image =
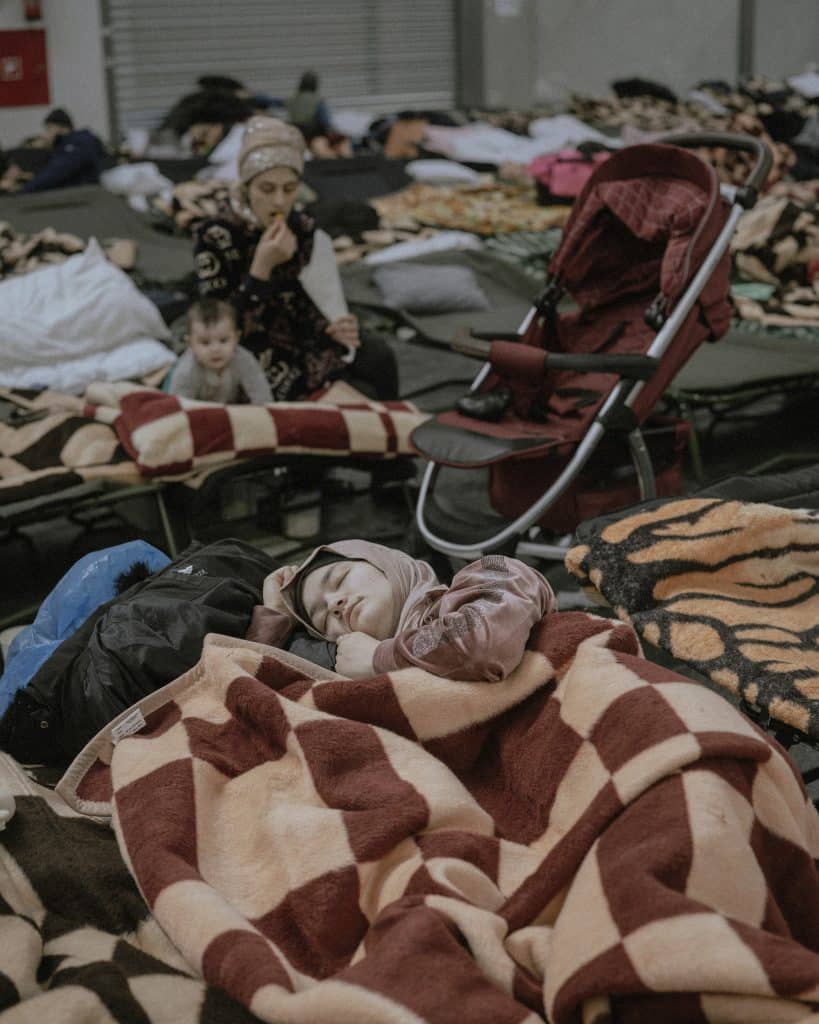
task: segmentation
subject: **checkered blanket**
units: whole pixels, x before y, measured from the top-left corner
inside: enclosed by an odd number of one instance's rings
[[[111,813],[121,850],[156,920],[195,974],[230,994],[264,1021],[288,1024],[579,1022],[816,1021],[819,1004],[819,820],[784,752],[719,696],[641,659],[631,627],[575,612],[548,616],[533,632],[520,667],[503,684],[459,683],[411,669],[355,682],[324,674],[270,647],[209,635],[198,666],[121,717],[82,753],[57,788],[76,809],[92,814]]]
[[[313,402],[281,403],[265,407],[220,405],[185,401],[137,383],[90,385],[86,399],[45,390],[38,393],[0,389],[0,401],[13,413],[0,423],[0,505],[36,498],[85,482],[103,480],[115,485],[134,485],[146,477],[185,477],[185,483],[196,488],[210,472],[245,457],[267,453],[391,457],[414,452],[408,436],[424,418],[410,402],[373,403],[342,382],[335,383]]]
[[[400,401],[380,402],[370,401],[343,382],[336,382],[310,402],[281,402],[263,406],[222,404],[189,400],[157,391],[135,390],[121,396],[114,424],[122,444],[144,476],[174,475],[250,456],[272,453],[285,455],[298,454],[374,456],[386,458],[415,453],[409,434],[426,418],[412,404]]]

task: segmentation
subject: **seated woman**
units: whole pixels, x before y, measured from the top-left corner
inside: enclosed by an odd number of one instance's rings
[[[255,355],[263,368],[275,401],[304,399],[330,381],[342,377],[368,396],[387,400],[397,397],[398,385],[395,356],[384,341],[373,338],[360,340],[356,317],[346,314],[330,324],[311,300],[298,279],[311,258],[315,223],[295,208],[304,162],[304,141],[297,129],[271,117],[255,116],[247,123],[239,157],[240,180],[233,196],[216,217],[201,221],[194,234],[198,292],[201,297],[227,299],[236,307],[244,345]],[[338,274],[334,264],[329,272]]]
[[[266,578],[263,591],[264,609],[257,609],[247,638],[282,646],[295,626],[302,625],[311,635],[336,644],[336,671],[353,679],[414,666],[440,676],[463,680],[500,681],[520,664],[532,626],[556,608],[553,590],[541,574],[518,560],[498,555],[487,556],[457,572],[449,587],[440,583],[429,565],[402,552],[362,540],[348,540],[317,548],[300,566],[283,566]]]

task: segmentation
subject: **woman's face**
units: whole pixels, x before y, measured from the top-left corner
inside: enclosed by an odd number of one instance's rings
[[[297,199],[300,181],[299,177],[293,169],[284,167],[275,167],[261,173],[252,178],[247,189],[248,203],[259,224],[264,228],[268,227],[277,215],[287,218]]]
[[[188,134],[190,146],[193,153],[199,155],[204,155],[210,152],[224,137],[225,129],[221,123],[199,122],[190,127]]]
[[[301,594],[304,607],[313,626],[331,641],[336,641],[340,636],[353,632],[362,632],[380,641],[391,637],[395,618],[392,591],[385,574],[365,561],[341,561],[315,570],[306,577]]]

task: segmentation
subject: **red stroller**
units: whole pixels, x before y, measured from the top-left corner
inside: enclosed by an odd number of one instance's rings
[[[472,384],[472,398],[506,388],[509,405],[497,423],[454,411],[438,415],[415,430],[412,441],[428,460],[415,512],[419,533],[428,546],[453,558],[472,558],[492,550],[546,558],[563,557],[566,548],[541,541],[544,531],[559,535],[573,530],[582,519],[661,493],[677,493],[680,485],[680,460],[686,434],[685,424],[678,422],[652,432],[659,438],[658,451],[650,452],[644,436],[647,418],[677,372],[705,339],[715,340],[727,331],[731,319],[729,242],[741,213],[752,206],[771,166],[771,154],[765,143],[751,137],[716,134],[671,135],[661,143],[624,148],[596,170],[578,197],[549,270],[546,286],[517,334],[487,338],[464,332],[453,344],[458,351],[488,361]],[[434,492],[441,466],[464,468],[488,467],[490,504],[504,519],[478,531],[440,505]],[[715,170],[686,149],[698,147],[721,147],[753,152],[756,160],[745,186],[720,186]],[[634,467],[627,480],[618,464],[626,438]],[[572,312],[558,312],[558,302],[569,294],[577,306]],[[651,455],[668,464],[655,476]]]

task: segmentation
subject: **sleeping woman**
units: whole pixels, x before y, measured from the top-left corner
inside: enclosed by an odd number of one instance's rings
[[[336,645],[335,670],[353,679],[415,666],[437,675],[462,680],[500,681],[510,674],[521,661],[532,626],[556,607],[552,589],[540,573],[515,559],[493,554],[460,569],[448,587],[440,583],[429,565],[400,551],[362,540],[347,540],[317,548],[300,566],[283,566],[266,578],[263,597],[265,608],[259,608],[247,637],[281,647],[294,628],[301,626],[313,637]]]

